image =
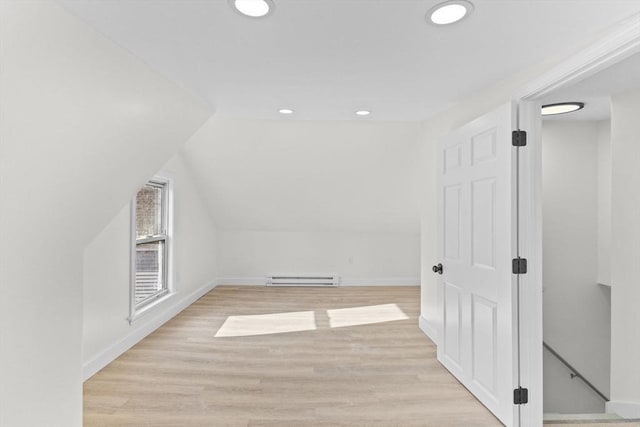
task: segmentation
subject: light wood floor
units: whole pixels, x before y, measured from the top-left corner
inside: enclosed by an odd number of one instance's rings
[[[465,427],[502,425],[436,361],[436,347],[418,328],[419,289],[415,287],[336,288],[332,289],[244,287],[219,286],[86,382],[84,386],[84,426],[301,426],[456,426]]]
[[[499,422],[436,361],[435,346],[418,328],[419,292],[418,287],[319,288],[280,288],[219,286],[86,382],[84,386],[84,426],[449,426],[499,426]],[[300,329],[294,332],[283,332],[287,329]],[[253,333],[265,335],[236,336]]]

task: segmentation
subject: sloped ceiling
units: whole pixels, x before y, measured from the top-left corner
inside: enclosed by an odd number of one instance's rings
[[[227,0],[59,0],[64,6],[165,75],[216,108],[216,117],[184,150],[219,228],[225,229],[299,231],[415,231],[419,230],[418,152],[421,121],[490,86],[495,85],[527,67],[572,53],[624,18],[640,11],[640,1],[618,0],[474,0],[475,12],[458,25],[440,28],[425,22],[425,14],[438,0],[274,0],[276,12],[262,20],[247,19],[232,10]],[[355,123],[355,109],[370,109],[374,114]],[[293,117],[281,117],[276,111],[282,107],[295,109]]]
[[[212,115],[202,101],[186,93],[126,51],[113,44],[53,2],[0,1],[0,89],[0,290],[3,296],[0,300],[0,426],[78,426],[82,424],[82,252],[88,243],[130,199],[153,171],[161,166]]]
[[[187,145],[185,153],[218,226],[222,229],[280,231],[358,231],[417,232],[419,228],[419,195],[417,178],[421,129],[418,124],[404,123],[293,121],[289,122],[236,120],[214,120],[205,125]]]

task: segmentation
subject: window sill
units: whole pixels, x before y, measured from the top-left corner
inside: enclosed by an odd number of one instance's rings
[[[170,299],[176,294],[170,291],[163,295],[159,297],[154,301],[145,305],[127,318],[130,325],[150,312],[153,308]]]

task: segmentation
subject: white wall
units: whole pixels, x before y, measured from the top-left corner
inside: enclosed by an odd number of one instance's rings
[[[417,285],[419,281],[420,242],[418,233],[331,232],[287,232],[221,231],[218,245],[221,283],[264,283],[264,277],[273,274],[336,274],[342,278],[342,283],[346,285],[367,284],[371,285],[382,284]]]
[[[147,66],[76,19],[53,2],[1,1],[0,6],[0,148],[0,323],[0,425],[14,427],[27,426],[73,427],[82,425],[82,250],[95,234],[108,223],[149,175],[162,166],[210,114],[203,105],[152,71]]]
[[[186,155],[203,189],[203,195],[211,212],[215,213],[217,227],[221,230],[219,267],[221,276],[229,282],[263,282],[260,278],[275,273],[332,273],[353,280],[369,280],[370,284],[399,282],[415,284],[419,275],[419,202],[418,181],[421,127],[417,123],[361,121],[305,121],[284,119],[276,121],[252,120],[217,120],[210,123],[186,145]]]
[[[610,120],[599,121],[597,132],[598,146],[598,273],[597,275],[599,284],[611,285],[611,237],[612,229],[611,218],[612,214],[611,197],[612,185],[611,178],[612,174],[611,155],[611,131]]]
[[[612,155],[612,221],[611,272],[612,294],[611,375],[611,404],[607,407],[623,415],[636,418],[640,417],[640,319],[640,192],[637,188],[640,184],[640,105],[640,91],[635,91],[612,96],[611,125]]]
[[[184,162],[181,154],[177,154],[161,171],[173,180],[173,251],[172,273],[173,279],[172,294],[154,306],[131,324],[127,320],[129,313],[131,218],[130,204],[126,205],[103,231],[84,250],[83,300],[84,304],[83,347],[84,378],[88,377],[110,362],[145,335],[182,309],[185,305],[212,288],[216,277],[216,233],[212,220],[202,201],[198,186]]]
[[[593,414],[605,412],[605,401],[589,388],[578,378],[571,378],[572,372],[557,358],[545,349],[543,356],[544,374],[544,414]]]
[[[543,210],[543,232],[544,340],[605,394],[609,393],[609,360],[610,336],[610,294],[608,288],[598,284],[599,164],[598,153],[603,148],[599,140],[599,130],[608,126],[597,122],[579,121],[544,121],[542,129]],[[559,390],[570,386],[566,384],[568,373],[563,377],[558,377],[552,365],[545,364],[544,396],[545,412],[563,413],[587,409],[591,412],[604,412],[604,402],[593,398],[591,408],[586,408],[584,402],[578,402],[580,394],[559,394]],[[545,363],[550,359],[545,353]]]
[[[215,120],[187,144],[185,153],[203,187],[203,194],[216,219],[219,228],[226,230],[286,231],[340,231],[419,232],[419,204],[416,177],[419,169],[420,127],[417,123],[362,121],[308,121],[284,120]]]

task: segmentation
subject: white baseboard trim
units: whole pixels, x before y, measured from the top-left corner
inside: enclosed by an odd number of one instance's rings
[[[365,278],[357,278],[343,277],[341,280],[340,286],[420,286],[420,281],[419,277],[387,277]],[[267,277],[266,275],[265,276],[229,277],[222,277],[217,279],[217,285],[228,285],[241,286],[245,285],[254,286],[265,286]]]
[[[83,382],[91,377],[114,360],[175,316],[195,302],[197,300],[217,286],[217,280],[205,285],[188,295],[178,300],[171,305],[163,308],[162,312],[146,314],[144,319],[132,324],[132,331],[119,341],[108,347],[102,352],[90,360],[84,363],[83,368]]]
[[[606,402],[605,410],[607,413],[611,413],[619,415],[621,417],[629,419],[640,419],[640,403],[626,402],[612,401]]]
[[[419,327],[427,337],[429,337],[434,344],[438,345],[438,337],[437,330],[431,325],[429,323],[421,314],[419,317]]]

